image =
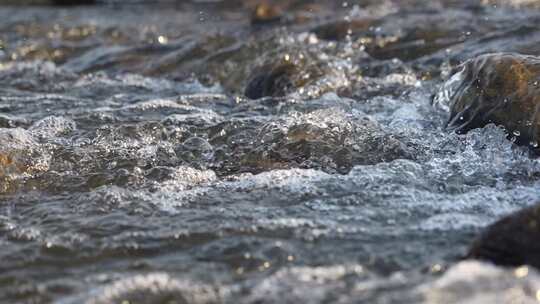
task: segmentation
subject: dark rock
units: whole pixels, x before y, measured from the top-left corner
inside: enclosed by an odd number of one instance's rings
[[[228,167],[230,172],[243,172],[258,173],[276,169],[307,168],[320,170],[331,173],[347,174],[355,165],[371,165],[383,162],[388,162],[398,159],[412,159],[413,155],[407,145],[394,135],[386,132],[378,123],[367,118],[351,120],[344,112],[338,112],[331,110],[319,110],[301,117],[285,129],[277,129],[265,125],[253,131],[251,137],[257,137],[261,140],[243,144],[240,148],[244,153],[229,153],[229,157],[237,158]]]
[[[267,65],[257,70],[250,79],[244,93],[248,98],[257,99],[267,96],[279,97],[284,96],[294,88],[296,87],[295,83],[296,75],[298,71],[294,64],[286,63],[282,63],[272,67]]]
[[[475,240],[467,256],[469,258],[487,260],[499,265],[508,266],[530,265],[535,267],[540,268],[540,204],[522,210],[505,217],[488,227],[479,238]]]
[[[490,123],[505,127],[510,137],[514,138],[517,144],[537,147],[540,134],[539,126],[540,122],[540,58],[531,56],[507,53],[498,53],[483,55],[468,61],[464,64],[460,73],[451,78],[445,89],[446,94],[449,98],[451,114],[448,124],[449,129],[454,130],[459,133],[465,133],[474,128],[480,128]]]

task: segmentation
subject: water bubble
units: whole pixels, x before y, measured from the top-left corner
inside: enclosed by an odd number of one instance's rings
[[[168,37],[164,36],[159,36],[158,38],[158,42],[161,44],[166,45],[164,44],[168,44]]]
[[[529,268],[527,266],[523,266],[515,269],[514,274],[517,278],[521,278],[526,277],[529,273]]]
[[[199,22],[203,22],[207,20],[206,19],[205,12],[201,11],[199,13]]]

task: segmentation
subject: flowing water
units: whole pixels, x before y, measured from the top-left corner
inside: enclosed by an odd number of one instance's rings
[[[256,0],[195,2],[115,1],[84,7],[0,6],[0,303],[494,303],[498,301],[528,303],[540,298],[540,274],[529,268],[506,269],[476,262],[459,262],[474,237],[481,229],[507,213],[535,203],[540,196],[540,164],[525,148],[515,146],[502,128],[491,125],[460,136],[444,129],[449,116],[447,92],[443,84],[461,62],[482,53],[505,51],[540,55],[540,1],[516,1],[284,1],[277,3],[282,19],[257,22],[251,18]]]

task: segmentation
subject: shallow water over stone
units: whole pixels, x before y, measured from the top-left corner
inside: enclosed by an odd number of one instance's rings
[[[208,3],[181,1],[110,1],[86,7],[4,6],[0,10],[0,302],[19,303],[167,303],[359,303],[486,303],[496,299],[515,299],[519,302],[537,301],[540,278],[534,269],[506,269],[470,261],[459,262],[477,233],[499,217],[538,201],[540,194],[540,164],[525,147],[516,146],[503,128],[491,124],[459,135],[445,129],[449,116],[449,85],[443,84],[464,60],[495,51],[540,55],[540,12],[535,1],[411,1],[277,1],[279,16],[262,21],[251,19],[257,1],[225,1]]]

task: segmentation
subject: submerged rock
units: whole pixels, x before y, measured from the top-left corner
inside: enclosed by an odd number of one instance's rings
[[[45,171],[48,167],[47,157],[40,151],[34,138],[31,133],[21,128],[15,128],[11,129],[0,129],[0,194],[7,193],[17,188],[14,181],[22,177]]]
[[[540,276],[538,272],[526,267],[521,267],[514,269],[508,269],[481,262],[473,261],[463,261],[448,269],[443,275],[434,281],[425,284],[418,288],[424,299],[420,303],[472,304],[479,303],[538,303],[536,292],[540,286]]]
[[[228,158],[222,160],[226,169],[221,168],[221,171],[258,173],[278,169],[303,168],[318,169],[326,172],[346,174],[356,165],[370,165],[400,159],[412,159],[413,155],[408,146],[396,136],[385,131],[383,127],[366,116],[355,117],[337,109],[324,109],[301,115],[293,114],[284,121],[273,121],[254,129],[244,130],[242,135],[229,132],[222,139],[214,138],[213,142],[217,145],[220,141],[226,140],[230,142],[234,141],[238,145],[234,150],[227,153]],[[250,140],[255,137],[259,140]],[[215,156],[220,159],[219,153]]]
[[[469,258],[487,260],[499,265],[508,266],[530,265],[535,267],[540,268],[540,236],[540,204],[522,210],[507,216],[501,219],[487,228],[480,237],[475,240],[467,256]]]
[[[298,75],[299,71],[295,65],[288,63],[281,64],[278,64],[274,66],[265,66],[256,71],[252,77],[251,77],[245,90],[245,94],[248,98],[255,99],[261,98],[267,96],[279,97],[285,95],[296,87],[295,82],[296,75]]]
[[[536,57],[509,53],[494,53],[480,56],[466,62],[463,66],[462,70],[449,80],[439,97],[443,96],[448,99],[451,112],[448,127],[459,133],[465,133],[474,128],[480,128],[490,123],[506,127],[510,137],[515,138],[516,143],[522,145],[530,145],[536,148],[540,137],[540,119],[540,58]]]

